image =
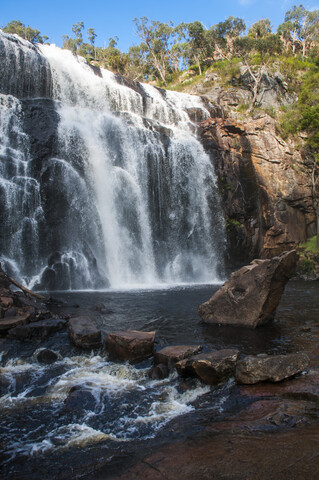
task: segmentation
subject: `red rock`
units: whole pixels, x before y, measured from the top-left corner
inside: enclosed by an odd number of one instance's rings
[[[273,318],[286,284],[295,272],[298,256],[295,250],[293,250],[271,259],[261,260],[254,260],[250,265],[245,266],[233,273],[220,289],[205,303],[201,305],[198,310],[200,315],[206,323],[241,326],[250,327],[254,328],[268,322]]]
[[[1,296],[0,299],[0,304],[5,308],[9,308],[13,306],[13,299],[10,297]]]
[[[145,332],[130,330],[128,331],[122,331],[110,332],[105,339],[105,346],[111,358],[117,359],[123,361],[137,361],[142,360],[152,355],[153,353],[155,337],[155,332]]]
[[[155,353],[154,360],[154,364],[162,364],[169,365],[190,357],[194,355],[199,352],[203,347],[199,345],[178,345],[176,346],[168,346],[163,348],[159,351]]]
[[[310,362],[309,357],[304,353],[301,352],[284,355],[268,355],[248,356],[239,361],[236,368],[236,381],[241,384],[253,384],[264,381],[279,382],[295,375],[301,372],[308,367]]]
[[[211,385],[216,384],[222,381],[228,380],[230,377],[235,375],[235,369],[239,351],[234,349],[225,349],[217,351],[199,354],[183,360],[176,364],[176,368],[179,374],[183,376],[197,376],[205,383]]]
[[[72,341],[76,346],[87,349],[98,348],[101,346],[101,331],[97,327],[94,320],[89,317],[85,316],[78,316],[80,317],[71,318],[69,321],[69,335]]]

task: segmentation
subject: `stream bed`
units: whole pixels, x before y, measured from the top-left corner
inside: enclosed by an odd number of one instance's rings
[[[113,475],[117,467],[117,457],[133,457],[146,446],[166,444],[199,431],[212,421],[220,421],[244,408],[251,400],[240,394],[234,380],[215,387],[209,387],[194,379],[181,379],[174,372],[165,380],[150,380],[149,373],[152,363],[151,359],[136,365],[110,362],[103,350],[85,352],[71,345],[66,331],[54,335],[42,342],[20,342],[3,338],[0,344],[0,414],[1,478],[23,479],[88,478],[100,464],[108,465]],[[54,293],[56,297],[73,306],[62,309],[73,316],[86,314],[95,318],[104,336],[110,331],[132,329],[156,332],[156,349],[175,344],[201,344],[205,350],[228,348],[238,348],[243,355],[264,353],[275,354],[303,351],[308,353],[312,365],[316,365],[319,330],[319,282],[289,281],[273,323],[255,330],[239,328],[211,326],[202,323],[197,313],[197,306],[207,300],[218,289],[218,285],[183,286],[151,290]],[[54,350],[59,356],[54,364],[46,365],[38,363],[35,357],[38,350],[45,347]],[[67,400],[70,389],[84,388],[92,394],[87,402],[71,402]],[[107,313],[101,314],[93,308],[101,302],[105,305]]]

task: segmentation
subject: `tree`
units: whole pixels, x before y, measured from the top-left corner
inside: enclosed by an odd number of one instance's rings
[[[234,49],[237,56],[241,58],[248,71],[253,83],[252,91],[253,95],[250,107],[248,111],[251,111],[257,100],[261,85],[263,75],[268,64],[274,54],[279,53],[282,49],[282,43],[277,35],[270,35],[264,38],[254,39],[249,37],[237,38],[234,43]],[[259,54],[260,61],[259,65],[255,65],[253,57],[254,52]]]
[[[78,23],[73,25],[72,27],[72,31],[74,34],[76,38],[74,42],[75,42],[74,44],[76,48],[77,51],[82,43],[83,43],[82,30],[84,30],[84,22],[82,21],[83,22],[78,22]]]
[[[198,67],[200,76],[202,74],[202,70],[201,63],[207,58],[209,49],[212,45],[208,40],[207,32],[202,23],[198,21],[187,24],[188,36],[189,54],[195,61]]]
[[[16,34],[34,44],[37,43],[43,43],[43,39],[40,34],[40,31],[36,29],[31,28],[30,26],[26,27],[20,20],[13,20],[7,24],[3,29],[4,32],[12,34]],[[48,37],[45,38],[48,39]]]
[[[305,58],[309,49],[313,43],[318,44],[319,38],[319,10],[307,11],[302,4],[298,6],[294,5],[291,9],[286,12],[285,17],[285,22],[278,27],[278,31],[281,35],[286,44],[291,44],[293,54],[295,55],[298,47],[302,49],[302,53]]]
[[[168,73],[170,57],[170,44],[173,31],[173,27],[171,23],[164,23],[157,21],[151,21],[151,23],[147,17],[143,17],[139,19],[135,18],[134,20],[137,30],[137,34],[141,39],[147,52],[152,61],[155,71],[165,85],[167,85],[166,80],[167,73]]]
[[[271,34],[271,23],[269,19],[261,19],[253,24],[251,28],[248,31],[248,37],[256,39],[263,38]]]
[[[246,27],[245,23],[241,18],[230,16],[224,22],[220,22],[211,29],[212,37],[215,41],[215,46],[218,54],[220,54],[223,58],[230,59],[229,57],[233,55],[234,51],[234,40],[244,33]]]
[[[97,36],[97,35],[94,28],[89,28],[87,31],[87,35],[89,40],[92,47],[94,58],[96,61],[96,53],[94,43],[95,45],[95,39]]]

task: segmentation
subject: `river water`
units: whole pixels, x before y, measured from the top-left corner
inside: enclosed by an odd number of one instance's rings
[[[23,343],[5,339],[1,345],[1,435],[3,478],[55,478],[59,476],[76,478],[97,462],[103,451],[103,459],[112,459],[116,452],[142,448],[140,443],[171,435],[171,425],[184,425],[186,430],[194,428],[193,419],[209,411],[209,418],[226,415],[229,402],[239,409],[243,400],[236,397],[236,386],[234,380],[217,387],[208,387],[193,379],[186,381],[173,374],[166,380],[152,381],[148,375],[152,362],[148,360],[138,365],[110,363],[104,350],[84,353],[70,344],[67,332],[61,332],[40,343],[29,342]],[[95,317],[104,335],[113,330],[134,329],[157,332],[156,348],[176,344],[202,344],[205,349],[238,348],[242,354],[279,353],[307,351],[311,358],[316,349],[319,326],[319,282],[303,282],[291,281],[287,286],[273,324],[255,330],[227,327],[210,326],[203,324],[197,314],[197,306],[209,298],[219,285],[184,286],[155,290],[87,292],[63,292],[57,296],[72,305],[66,309],[71,315],[86,314]],[[94,401],[81,407],[68,404],[66,399],[71,388],[80,386],[93,394]],[[35,360],[34,353],[42,347],[51,348],[59,354],[59,360],[52,365],[41,365]],[[93,307],[100,302],[105,303],[108,313],[100,315]],[[81,461],[77,458],[81,450]]]

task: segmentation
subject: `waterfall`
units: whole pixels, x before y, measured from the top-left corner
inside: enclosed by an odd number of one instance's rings
[[[213,165],[196,136],[196,125],[190,120],[196,112],[202,119],[211,116],[199,97],[162,90],[143,84],[132,83],[108,71],[91,66],[82,58],[52,45],[32,46],[14,36],[0,33],[0,64],[5,57],[5,69],[12,61],[19,76],[12,87],[6,74],[6,88],[1,90],[0,107],[1,122],[0,137],[0,199],[4,226],[0,236],[1,257],[7,269],[13,268],[29,286],[42,289],[129,288],[136,286],[152,287],[156,284],[168,284],[196,282],[204,283],[218,281],[223,256],[224,228]],[[24,71],[19,66],[20,58],[31,63]],[[29,76],[33,68],[32,84]]]

